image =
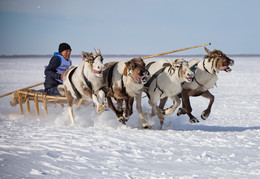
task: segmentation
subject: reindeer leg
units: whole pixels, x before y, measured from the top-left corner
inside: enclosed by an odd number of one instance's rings
[[[177,116],[183,115],[188,113],[187,112],[185,105],[185,101],[186,102],[183,97],[182,98],[182,107],[178,109]],[[182,94],[183,93],[185,93],[186,96],[187,95],[189,95],[184,92],[183,90],[181,97],[182,96],[185,94]]]
[[[166,97],[162,99],[160,99],[160,101],[159,108],[163,109],[166,103],[168,98]]]
[[[211,110],[211,108],[214,102],[214,97],[215,99],[214,95],[212,95],[208,90],[202,94],[202,96],[209,99],[210,100],[208,105],[207,109],[202,112],[201,118],[204,120],[206,120],[210,114]]]
[[[188,117],[189,115],[190,121],[191,123],[195,123],[199,122],[199,120],[191,114],[192,110],[190,103],[189,96],[190,98],[190,96],[187,90],[183,90],[182,93],[182,101],[185,108],[183,108],[179,109],[178,113],[179,115],[181,114],[185,114],[187,113]]]
[[[163,123],[164,119],[164,115],[169,115],[173,113],[180,104],[180,98],[176,95],[177,96],[173,96],[170,98],[174,101],[173,102],[174,105],[169,108],[168,108],[164,110],[163,110],[159,107],[157,107],[157,113],[159,120],[160,118],[161,128],[162,128]]]
[[[97,95],[95,101],[96,99],[97,108],[97,112],[100,114],[108,108],[104,105],[105,94],[103,90],[99,90],[98,94]],[[94,102],[94,97],[93,100]]]
[[[125,107],[123,111],[123,115],[125,122],[127,122],[129,118],[129,99],[128,98],[123,100],[125,104],[124,107]]]
[[[156,115],[157,114],[157,110],[156,101],[155,101],[151,99],[149,99],[148,102],[152,108],[151,113],[150,115],[149,113],[149,116],[150,118]]]
[[[70,92],[66,92],[67,99],[68,105],[68,110],[69,114],[72,124],[73,127],[75,124],[74,114],[73,111],[72,107],[73,103],[73,98]]]
[[[129,99],[130,97],[124,92],[123,92],[121,88],[117,86],[116,85],[113,89],[114,93],[114,97],[117,99],[123,100],[124,104],[125,103],[124,107],[125,107],[123,110],[123,114],[124,115],[120,116],[119,121],[120,121],[123,123],[125,123],[128,119],[130,115],[129,116],[128,107]],[[123,122],[122,121],[123,120]]]
[[[157,111],[157,115],[160,122],[160,129],[162,129],[162,127],[164,119],[164,115],[162,109],[155,105]]]
[[[122,99],[118,99],[117,102],[117,110],[120,112],[124,111],[123,110],[122,106],[123,108],[123,100]]]
[[[142,124],[142,128],[149,129],[151,128],[151,125],[149,123],[148,124],[144,118],[143,112],[142,111],[141,100],[141,96],[142,94],[141,93],[137,95],[136,98],[136,108],[138,112],[139,116],[140,120],[141,118]]]
[[[105,98],[105,92],[103,90],[99,90],[98,95],[99,102],[102,104],[104,104]]]
[[[129,99],[128,106],[128,110],[129,108],[128,112],[129,118],[133,113],[133,109],[134,97],[130,97]]]
[[[148,103],[150,104],[152,108],[152,113],[151,111],[150,117],[152,117],[156,115],[157,115],[160,121],[160,129],[162,129],[162,128],[164,117],[161,111],[162,111],[157,105],[157,100],[158,102],[159,98],[153,98],[149,99]]]
[[[122,124],[126,124],[125,123],[123,119],[123,115],[122,112],[118,111],[115,107],[112,101],[111,97],[109,97],[107,96],[108,105],[111,110],[115,113],[120,123],[121,122]]]
[[[133,110],[132,106],[134,101],[134,97],[130,97],[129,95],[129,98],[123,100],[123,102],[125,102],[124,108],[125,107],[123,110],[123,118],[124,122],[126,122],[130,119],[129,118],[133,112]]]
[[[164,114],[164,109],[163,109],[165,105],[168,98],[169,97],[164,97],[166,98],[160,99],[160,103],[158,108],[157,106],[157,114],[162,115]]]
[[[81,98],[77,104],[76,106],[77,110],[80,106],[84,101],[85,100]]]
[[[174,113],[174,112],[176,109],[180,104],[180,98],[176,95],[177,96],[173,96],[170,98],[174,101],[173,102],[174,105],[169,108],[165,109],[163,113],[165,115],[169,115],[173,113]]]
[[[92,94],[92,100],[93,102],[96,106],[96,110],[99,115],[99,106],[101,105],[98,100],[98,96],[96,94]]]

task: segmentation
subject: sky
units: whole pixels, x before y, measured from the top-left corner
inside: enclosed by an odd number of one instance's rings
[[[57,50],[60,43],[65,42],[70,43],[72,50],[72,55],[78,55],[83,51],[93,51],[93,49],[100,49],[103,54],[146,54],[151,55],[207,43],[211,43],[210,50],[217,49],[221,50],[227,54],[260,54],[260,25],[259,21],[260,17],[260,1],[258,0],[187,0],[0,0],[0,55],[42,55],[51,54]],[[194,54],[205,54],[203,47],[176,53],[177,55]]]

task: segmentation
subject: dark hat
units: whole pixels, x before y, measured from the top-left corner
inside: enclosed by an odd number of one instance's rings
[[[71,48],[69,44],[65,43],[61,43],[59,46],[59,49],[58,50],[60,54],[62,51],[70,49],[71,51]]]

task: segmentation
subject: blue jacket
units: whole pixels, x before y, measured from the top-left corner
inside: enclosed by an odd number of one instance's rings
[[[59,53],[54,53],[54,55],[51,59],[47,67],[46,67],[44,72],[45,76],[45,81],[44,85],[45,89],[46,90],[50,88],[56,87],[60,84],[62,84],[62,80],[60,79],[61,75],[62,72],[59,69],[61,68],[62,60],[65,60],[61,58],[61,54]],[[69,63],[70,65],[66,67],[68,69],[71,65],[71,61],[69,58]],[[66,69],[63,70],[66,71]]]

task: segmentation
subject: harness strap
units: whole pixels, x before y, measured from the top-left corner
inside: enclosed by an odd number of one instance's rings
[[[161,90],[161,93],[160,98],[164,92],[158,85],[158,81],[156,77],[156,87],[154,88],[154,92],[157,88],[160,92]]]
[[[72,76],[77,68],[76,66],[72,71],[71,69],[71,72],[69,74],[69,80],[71,84],[72,88],[76,95],[77,99],[83,98],[82,97],[82,96],[79,92],[74,85],[72,81]]]
[[[197,64],[193,65],[190,69],[193,71],[194,74],[197,68],[197,65],[199,64]],[[196,76],[196,74],[194,78],[194,79],[197,84],[200,85],[200,86],[203,90],[204,86],[205,85],[203,85],[197,81]],[[210,74],[213,75],[205,68],[204,64],[204,60],[203,62],[203,66],[206,71]],[[218,63],[219,59],[219,57],[217,60]],[[216,88],[217,86],[217,84],[215,83]],[[194,71],[193,70],[193,68],[195,68]],[[212,65],[213,67],[213,62]],[[215,73],[215,70],[214,71]]]
[[[82,73],[83,72],[82,74],[83,76],[84,81],[85,81],[89,88],[92,92],[94,94],[92,87],[92,84],[91,83],[84,74],[84,66],[83,67]]]
[[[84,80],[92,92],[93,94],[94,92],[93,91],[91,82],[86,78],[84,74],[83,75]]]
[[[154,79],[157,79],[157,78],[159,75],[160,74],[164,71],[166,67],[164,67],[159,70],[154,74],[153,75],[148,81],[145,85],[144,83],[144,87],[146,88],[150,88],[149,87]],[[163,93],[163,92],[160,88],[157,83],[157,80],[156,81],[156,86],[154,90],[155,91],[157,87],[161,92],[161,93],[160,97]],[[149,95],[148,90],[145,90],[146,93],[149,99],[150,99],[150,93]],[[148,69],[151,65],[151,64],[155,62],[152,62],[147,65],[148,66],[147,71]]]
[[[205,58],[203,61],[203,67],[210,75],[211,73],[206,69],[205,64]]]
[[[154,79],[158,77],[159,75],[160,74],[164,71],[166,67],[164,67],[162,68],[155,73],[153,75],[148,81],[146,84],[144,84],[145,87],[149,87]]]
[[[205,86],[201,84],[197,81],[196,76],[194,79],[196,82],[197,83],[201,86],[202,89],[203,87]]]
[[[191,68],[190,66],[190,69],[195,75],[196,68],[197,70],[198,63],[194,64]]]
[[[214,63],[214,59],[212,59],[211,69],[212,68],[214,72],[215,73],[217,72],[213,69]],[[206,71],[210,74],[211,74],[205,67],[205,58],[203,61],[203,66]],[[216,61],[216,66],[217,68],[217,64],[220,59],[220,57],[218,57]]]
[[[153,62],[149,62],[145,67],[145,68],[148,72],[149,74],[149,69],[151,65],[155,63],[155,61],[151,61]],[[145,84],[144,83],[144,87],[148,88],[150,85],[152,81],[150,82],[148,83],[150,84],[147,84],[148,82]],[[148,92],[146,92],[147,95],[150,100],[150,94],[149,96]],[[149,81],[151,80],[147,80]]]
[[[195,74],[195,73],[197,69],[198,63],[195,64],[191,67],[190,68],[191,71]],[[203,85],[197,81],[196,76],[196,74],[194,78],[194,79],[197,84],[202,88],[205,86]],[[211,74],[205,67],[205,62],[204,64],[205,59],[203,62],[203,66],[206,71],[210,74]]]

